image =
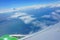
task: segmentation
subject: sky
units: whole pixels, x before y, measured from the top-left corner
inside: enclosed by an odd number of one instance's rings
[[[4,9],[8,8],[6,9],[11,8],[15,8],[20,7],[33,5],[42,4],[46,4],[56,2],[60,0],[0,0],[0,9]]]

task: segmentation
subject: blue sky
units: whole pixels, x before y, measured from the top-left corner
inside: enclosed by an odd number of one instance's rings
[[[56,2],[60,0],[0,0],[0,9],[13,8],[15,8],[25,6],[35,5],[36,3],[36,5],[39,4],[46,4]]]

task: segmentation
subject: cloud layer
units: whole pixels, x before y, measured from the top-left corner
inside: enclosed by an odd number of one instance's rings
[[[33,18],[32,15],[27,15],[29,14],[25,13],[17,12],[19,13],[15,13],[15,14],[10,16],[9,18],[18,18],[23,21],[25,21],[23,22],[27,24],[36,19],[37,18]]]
[[[52,8],[56,7],[60,7],[60,4],[58,3],[53,4],[55,3],[49,3],[51,4],[44,4],[36,5],[28,6],[17,8],[6,9],[0,10],[0,13],[11,12],[20,10],[31,9],[29,8],[33,9],[36,9],[48,7]]]

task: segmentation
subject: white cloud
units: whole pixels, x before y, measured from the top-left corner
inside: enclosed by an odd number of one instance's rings
[[[25,21],[23,22],[27,24],[34,20],[36,19],[31,17],[32,16],[26,15],[28,16],[23,16],[18,18],[21,19],[23,21]]]
[[[55,15],[56,15],[56,12],[53,12],[50,14]]]
[[[56,10],[56,12],[60,12],[60,10]]]
[[[11,18],[16,18],[20,16],[26,16],[28,14],[24,13],[18,12],[13,15],[9,17]]]
[[[37,20],[31,23],[34,25],[32,26],[41,27],[42,29],[46,28],[46,24]]]
[[[16,14],[18,13],[15,14],[9,17],[12,18],[16,18],[20,16],[20,14]]]
[[[47,5],[51,8],[57,7],[60,7],[60,3],[52,3]]]
[[[55,12],[51,12],[49,15],[45,15],[40,18],[52,18],[58,20],[60,20],[60,15],[57,13],[60,12],[60,10],[56,10]]]
[[[51,17],[57,20],[60,20],[60,15],[58,13],[54,12],[52,12],[51,15]]]
[[[44,15],[44,16],[41,17],[43,18],[50,18],[52,16],[48,15]]]
[[[28,6],[17,8],[6,9],[0,10],[0,13],[11,12],[21,10],[32,9],[36,9],[48,7],[54,8],[52,7],[60,7],[60,4],[58,3],[54,3],[56,4],[52,3],[50,4],[42,4],[36,5]]]
[[[15,14],[10,16],[9,18],[18,18],[23,21],[23,22],[27,24],[28,23],[29,23],[34,20],[37,19],[32,17],[34,15],[29,15],[25,13],[23,13],[17,12],[19,13],[15,13]]]
[[[0,13],[12,12],[14,11],[12,8],[10,9],[6,9],[0,10]]]

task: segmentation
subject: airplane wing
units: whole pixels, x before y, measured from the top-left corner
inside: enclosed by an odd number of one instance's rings
[[[41,31],[31,35],[21,39],[19,40],[60,40],[60,22],[52,26],[50,26],[50,27],[45,29]]]

